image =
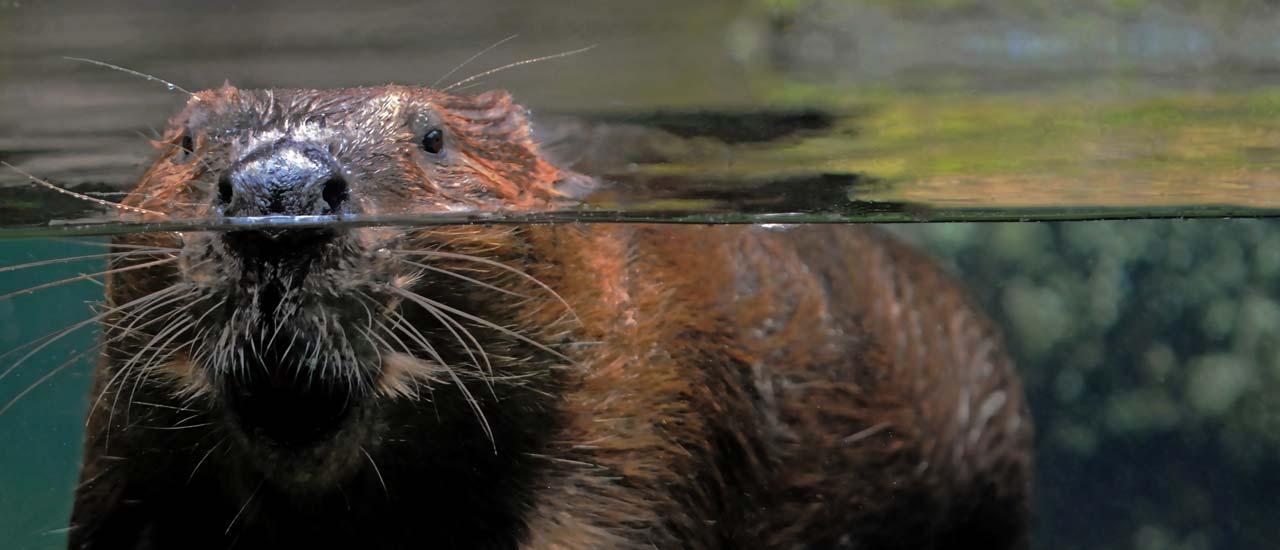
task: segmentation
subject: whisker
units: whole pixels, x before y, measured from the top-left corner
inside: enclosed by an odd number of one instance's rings
[[[475,413],[485,435],[493,447],[494,453],[497,454],[496,441],[493,431],[478,401],[452,368],[445,368],[445,370],[456,386],[460,391]]]
[[[177,407],[177,406],[141,401],[135,401],[134,404],[178,411],[189,412],[204,412],[206,411],[182,407]]]
[[[208,328],[202,330],[193,338],[192,342],[199,342],[199,348],[192,349],[192,361],[198,365],[204,345],[205,341],[204,337]],[[216,304],[208,309],[195,320],[193,324],[197,326],[201,324],[207,316],[223,307],[228,299],[224,297]]]
[[[403,332],[412,340],[419,345],[436,361],[443,366],[447,365],[443,358],[420,331],[415,327],[399,312],[392,310],[386,310],[388,314],[393,315],[392,320],[395,325],[391,328],[399,329]],[[388,333],[404,346],[405,351],[413,356],[412,350],[399,339],[393,330]],[[366,293],[359,293],[366,298],[372,300]]]
[[[180,350],[182,346],[170,350],[162,356],[158,355],[166,349],[172,341],[192,328],[196,327],[197,323],[188,318],[185,323],[180,321],[172,323],[153,337],[152,342],[161,338],[167,333],[172,332],[167,338],[155,345],[150,358],[141,364],[140,370],[144,372],[152,369],[161,364]],[[165,314],[165,318],[171,318],[183,316],[204,300],[208,299],[212,295],[207,295],[184,304],[178,308]],[[126,423],[131,410],[133,398],[143,377],[140,373],[130,395],[129,403],[126,407]],[[135,359],[146,353],[147,349],[152,346],[150,342],[121,368],[128,369]]]
[[[56,367],[45,374],[29,385],[6,403],[3,407],[0,407],[0,415],[2,415],[20,400],[36,388],[62,371],[78,362],[82,356],[78,355]]]
[[[151,245],[140,245],[124,243],[104,242],[79,239],[56,239],[59,241],[63,241],[82,245],[93,246],[117,248],[145,250],[162,251],[180,252],[182,248]]]
[[[0,295],[0,302],[13,297],[32,293],[37,291],[62,285],[81,281],[96,277],[147,268],[167,263],[176,261],[178,257],[171,257],[120,268],[116,268],[90,274],[82,274],[72,277],[38,285],[6,294]]]
[[[352,347],[350,337],[348,336],[345,328],[341,322],[334,322],[333,326],[337,331],[340,345],[337,351],[339,358],[346,357],[355,357],[356,353]],[[353,370],[347,370],[347,377],[356,385],[364,384],[358,373]]]
[[[387,348],[388,352],[393,352],[394,348],[386,339],[379,335],[379,331],[383,331],[400,345],[404,352],[412,356],[413,352],[404,341],[396,335],[396,331],[388,329],[387,325],[380,321],[374,320],[374,316],[367,306],[361,301],[362,306],[365,306],[365,310],[369,312],[369,329],[366,329],[365,333],[371,335]],[[372,302],[376,306],[383,309],[383,304],[361,290],[356,290],[356,295],[368,302]],[[379,352],[379,361],[381,361],[381,355]]]
[[[167,427],[161,426],[137,426],[138,428],[145,429],[163,431],[172,431],[197,428],[210,426],[215,424],[215,422],[208,422],[204,423],[181,426],[171,426]]]
[[[397,327],[404,331],[406,335],[415,340],[442,367],[452,380],[476,415],[486,436],[494,446],[495,453],[497,452],[496,443],[491,427],[478,401],[453,369],[449,368],[448,364],[438,352],[414,326],[407,321],[402,314],[397,313]]]
[[[240,508],[229,524],[224,532],[224,535],[229,534],[232,528],[238,519],[249,505],[258,492],[265,483],[266,479],[265,476],[259,483]]]
[[[115,337],[91,346],[85,350],[74,355],[58,366],[38,379],[0,408],[0,415],[1,415],[29,393],[61,371],[73,365],[84,358],[89,354],[94,352],[119,339],[121,337]],[[9,370],[17,366],[16,362]]]
[[[149,312],[182,297],[182,291],[189,290],[183,285],[175,285],[156,292],[134,301],[154,300],[158,302],[148,306],[136,316],[134,321],[118,334],[104,341],[101,345],[107,345],[123,339],[133,334],[133,326]],[[104,386],[89,410],[96,410],[102,399],[111,388],[114,382],[125,372],[130,369],[121,368]],[[155,323],[163,322],[182,312],[182,307],[148,320],[136,327],[140,329]],[[131,302],[125,306],[102,313],[105,317],[135,303]],[[178,296],[162,301],[158,299],[170,294],[178,294]]]
[[[91,64],[107,68],[143,78],[149,81],[157,82],[166,85],[167,88],[172,91],[176,90],[187,94],[197,101],[200,100],[199,96],[180,86],[173,83],[149,74],[101,61],[85,58],[64,56],[64,59]]]
[[[110,308],[89,318],[58,330],[43,343],[33,349],[0,373],[0,380],[2,380],[29,358],[54,342],[79,329],[102,320],[110,315],[152,300],[158,299],[178,290],[174,287],[149,294],[122,305]]]
[[[544,344],[530,338],[518,332],[439,302],[408,291],[387,285],[386,287],[392,292],[399,294],[420,305],[428,305],[462,317],[522,341],[564,360],[572,362],[570,358],[558,351]]]
[[[513,34],[498,41],[476,53],[460,63],[442,75],[434,82],[428,88],[435,88],[439,83],[470,63],[501,45],[517,37],[517,34]]]
[[[397,249],[392,252],[407,255],[421,255],[475,262],[507,271],[525,279],[533,283],[546,291],[565,307],[569,314],[573,316],[575,320],[580,322],[580,319],[572,307],[560,294],[537,278],[521,270],[501,262],[486,258],[464,254],[432,250],[407,250]]]
[[[463,347],[475,366],[482,371],[487,370],[492,373],[492,366],[489,362],[487,356],[484,356],[485,362],[485,366],[481,366],[467,341],[464,340],[460,334],[454,327],[465,331],[465,327],[454,319],[442,314],[442,312],[433,308],[423,306],[425,310],[438,320]],[[479,348],[479,343],[471,336],[471,341]],[[483,348],[478,350],[483,354]]]
[[[588,51],[596,47],[596,45],[592,45],[580,49],[562,52],[536,58],[528,59],[508,64],[473,75],[448,86],[439,91],[446,92],[461,85],[471,82],[483,77],[499,72],[524,65],[566,57]]]
[[[401,262],[431,271],[452,277],[481,286],[488,289],[501,293],[524,299],[529,299],[532,297],[520,293],[498,287],[471,277],[445,269],[413,261],[396,258]]]
[[[376,340],[389,349],[390,345],[383,339],[379,336],[373,333],[370,328],[360,327],[358,333],[362,335],[373,350],[377,358],[377,364],[380,366],[384,365],[384,360],[382,354],[381,348],[375,344],[374,340]]]
[[[224,436],[208,450],[196,464],[189,476],[186,483],[190,484],[198,470],[202,465],[213,453],[220,446],[225,442],[228,436]]]
[[[9,163],[1,160],[0,164],[26,177],[32,181],[40,185],[62,194],[111,208],[115,208],[136,213],[157,215],[158,216],[167,218],[167,214],[138,207],[130,206],[109,201],[75,192],[61,187],[24,171]]]
[[[154,251],[126,251],[122,252],[112,252],[61,258],[43,260],[20,264],[0,267],[0,273],[10,272],[37,267],[95,259],[118,257],[127,257],[133,255],[157,254],[160,252]]]
[[[190,325],[178,322],[170,324],[165,328],[151,337],[143,348],[137,352],[121,367],[104,388],[95,402],[94,409],[115,380],[123,374],[124,378],[120,388],[116,390],[108,415],[107,429],[109,433],[114,415],[118,409],[117,405],[123,389],[123,385],[134,370],[138,371],[134,385],[130,395],[131,403],[139,384],[144,380],[145,368],[133,368],[138,360],[161,339],[178,327],[183,327],[179,332],[185,331]],[[180,316],[195,303],[188,303],[147,322],[157,322],[166,321]],[[125,424],[129,424],[131,408],[126,406]],[[130,334],[126,332],[120,336]],[[164,342],[170,341],[172,337]],[[153,353],[152,358],[157,354]]]
[[[360,446],[359,449],[369,461],[382,487],[385,496],[389,499],[389,491],[381,473],[373,458],[363,446]]]
[[[124,313],[123,317],[114,323],[104,322],[105,326],[120,331],[119,339],[134,333],[135,328],[140,329],[167,318],[177,312],[173,311],[151,319],[140,325],[138,324],[148,317],[155,310],[188,297],[185,293],[175,292],[172,296],[148,305],[139,309],[133,309]],[[191,288],[184,285],[172,285],[176,287]],[[126,325],[121,325],[126,321],[130,322]]]
[[[0,408],[0,415],[2,415],[20,400],[43,383],[67,368],[75,364],[87,355],[116,341],[128,335],[127,332],[103,341],[73,356],[35,381]],[[110,309],[62,331],[54,338],[40,347],[30,352],[0,374],[0,380],[6,376],[31,356],[40,351],[45,346],[62,337],[87,323],[96,321],[130,307],[130,305],[148,298],[154,299],[164,295],[165,291],[158,291],[133,302]],[[163,319],[170,314],[166,315],[145,324]],[[152,309],[157,306],[153,304],[146,309]],[[110,383],[103,391],[110,387]]]

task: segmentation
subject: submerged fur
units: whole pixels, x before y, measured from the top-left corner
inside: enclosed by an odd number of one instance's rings
[[[790,228],[568,224],[307,230],[262,234],[192,232],[121,236],[109,279],[104,360],[97,372],[70,542],[75,548],[241,548],[295,546],[383,548],[1015,548],[1025,546],[1031,426],[1015,375],[992,326],[937,267],[873,229],[835,226]],[[241,90],[228,86],[196,95],[158,143],[162,152],[125,204],[172,217],[226,217],[244,208],[226,173],[274,151],[306,151],[332,163],[350,198],[314,203],[347,214],[410,214],[477,209],[535,210],[562,204],[591,181],[541,156],[523,111],[502,91],[465,97],[401,86],[336,90]],[[422,146],[430,130],[444,131],[442,151]]]

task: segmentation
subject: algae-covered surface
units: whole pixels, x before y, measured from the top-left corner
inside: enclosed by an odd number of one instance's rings
[[[718,111],[707,108],[558,112],[541,131],[563,133],[556,124],[566,119],[585,120],[597,131],[615,126],[640,132],[583,170],[605,182],[602,192],[586,196],[584,206],[528,215],[445,214],[390,220],[348,217],[328,223],[425,223],[563,221],[665,221],[686,223],[984,221],[1167,217],[1276,216],[1280,211],[1280,86],[1236,91],[1164,90],[1145,80],[1127,84],[1105,80],[1035,91],[912,90],[780,83],[759,99],[760,107]],[[125,215],[42,188],[22,185],[23,175],[11,172],[9,187],[0,187],[6,219],[0,232],[13,235],[115,232],[138,229]],[[167,220],[147,226],[224,227],[227,220]],[[110,185],[82,183],[73,190],[112,197]],[[741,197],[772,192],[772,199],[744,209]],[[759,117],[748,133],[730,120]],[[813,186],[815,179],[827,183],[827,190]],[[547,147],[564,149],[566,145],[551,141]]]
[[[1263,209],[1280,208],[1280,115],[1280,87],[1238,93],[1152,90],[1150,85],[1137,84],[1117,94],[1112,82],[1097,82],[1095,87],[1028,92],[980,93],[969,91],[927,91],[779,86],[779,103],[822,104],[835,115],[828,128],[790,139],[725,148],[714,155],[699,151],[683,162],[631,167],[644,173],[701,177],[711,173],[748,179],[800,170],[858,174],[871,184],[851,189],[850,198],[889,203],[907,203],[943,208],[1025,209],[1074,207],[1164,207],[1226,205]]]

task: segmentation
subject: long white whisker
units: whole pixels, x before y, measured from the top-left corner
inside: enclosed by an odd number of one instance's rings
[[[148,312],[172,302],[183,297],[182,291],[189,290],[185,285],[174,285],[163,290],[155,292],[118,308],[114,308],[102,314],[104,316],[120,311],[130,304],[141,303],[150,300],[158,302],[148,306],[120,333],[103,341],[100,345],[105,346],[133,335],[134,326],[136,323],[139,330],[151,324],[163,322],[182,312],[182,308],[171,311],[137,324]],[[115,380],[129,369],[121,368],[106,384],[95,400],[90,410],[96,410],[101,400],[110,389]],[[164,300],[159,300],[169,294],[177,294],[177,296]],[[116,324],[110,326],[116,329]]]
[[[477,400],[465,384],[437,351],[416,328],[407,322],[403,315],[397,314],[400,321],[404,323],[397,322],[397,327],[406,333],[410,338],[415,340],[446,372],[462,394],[476,415],[484,433],[494,447],[495,454],[497,452],[495,439],[490,425]]]
[[[62,194],[111,208],[115,208],[136,213],[157,215],[158,216],[168,218],[167,214],[138,207],[130,206],[109,201],[75,192],[61,187],[20,169],[13,165],[4,161],[0,161],[0,164],[26,177],[32,181],[40,185]]]
[[[144,346],[119,368],[119,372],[112,378],[113,382],[121,373],[128,373],[138,371],[133,389],[130,395],[130,402],[136,392],[139,383],[143,380],[145,367],[134,368],[145,354],[163,338],[175,330],[175,327],[183,327],[184,331],[188,325],[180,322],[175,322],[169,324],[162,330],[153,335]],[[123,381],[121,387],[116,391],[109,411],[107,424],[108,434],[123,388]],[[188,303],[172,311],[167,312],[156,319],[168,320],[180,316],[191,307],[194,303]],[[126,407],[125,424],[129,424],[130,410]],[[110,386],[109,382],[97,399],[100,400]],[[125,381],[127,382],[129,374],[125,374]]]
[[[180,252],[182,248],[150,245],[140,245],[124,243],[103,242],[79,239],[55,239],[55,241],[63,241],[81,245],[116,248],[142,250],[161,251]]]
[[[0,381],[6,377],[29,358],[54,342],[79,329],[102,320],[110,315],[147,302],[161,298],[180,289],[173,287],[149,294],[122,305],[110,308],[103,312],[84,320],[63,328],[56,332],[43,343],[31,350],[0,373]]]
[[[390,351],[390,345],[378,335],[374,334],[370,328],[362,327],[358,327],[358,333],[361,334],[373,350],[377,358],[377,363],[380,367],[385,364],[381,349],[377,344],[380,343]]]
[[[573,316],[575,320],[579,320],[577,314],[566,300],[551,287],[535,277],[521,270],[506,264],[486,258],[464,254],[431,250],[394,250],[393,252],[406,255],[420,255],[468,261],[490,266],[510,272],[533,283],[546,291],[565,307],[569,314]]]
[[[126,251],[122,252],[112,252],[44,260],[15,265],[0,267],[0,273],[9,272],[44,266],[102,258],[123,257],[152,254],[159,254],[162,252],[156,251]]]
[[[419,304],[433,307],[462,317],[522,341],[553,355],[567,361],[573,361],[568,356],[544,344],[530,338],[518,332],[466,312],[457,309],[437,301],[427,298],[415,293],[402,290],[388,285],[389,290]]]
[[[105,62],[86,58],[64,56],[64,59],[91,64],[107,68],[143,78],[149,81],[157,82],[165,85],[168,89],[182,92],[190,96],[197,101],[200,100],[199,96],[180,86],[152,75]]]
[[[121,268],[116,268],[89,274],[82,274],[72,277],[38,285],[9,293],[0,295],[0,302],[13,297],[32,293],[37,291],[62,285],[86,280],[96,277],[108,275],[152,267],[163,264],[176,261],[177,257],[165,258]]]
[[[190,484],[198,470],[207,459],[212,455],[215,450],[225,442],[228,436],[224,436],[207,451],[197,463],[188,477],[187,484]]]
[[[10,400],[4,407],[0,409],[0,415],[28,393],[57,373],[71,366],[82,359],[89,354],[103,348],[111,343],[124,337],[126,335],[119,335],[98,343],[73,356],[32,384],[22,392]]]
[[[265,483],[266,479],[265,476],[259,483],[252,493],[249,496],[228,525],[223,535],[229,534],[239,517],[242,515],[258,492]]]
[[[148,359],[140,363],[139,374],[130,395],[129,402],[126,408],[126,422],[128,421],[134,396],[145,372],[153,369],[177,353],[183,346],[173,349],[168,349],[169,345],[177,338],[191,329],[197,327],[197,322],[188,318],[186,322],[178,321],[172,323],[153,337],[153,342],[165,336],[166,333],[171,333],[168,337],[154,346],[154,350]],[[201,302],[211,297],[210,294],[184,304],[173,311],[165,314],[167,318],[179,317],[188,313]],[[140,357],[153,344],[149,343],[121,368],[129,368],[136,358]],[[161,352],[165,353],[162,357]]]
[[[363,446],[360,446],[359,449],[369,461],[382,487],[385,496],[389,499],[389,491],[379,468],[373,458]]]
[[[148,426],[144,425],[140,426],[135,426],[138,428],[161,431],[173,431],[189,429],[200,428],[215,425],[215,422],[207,422],[203,423],[181,426],[171,426],[167,427],[163,426]]]
[[[436,309],[428,307],[423,308],[441,323],[448,332],[462,345],[464,350],[471,359],[476,368],[482,371],[488,370],[491,374],[492,367],[488,360],[487,356],[484,356],[486,366],[482,366],[468,343],[454,327],[465,331],[465,328],[459,323]],[[471,340],[479,347],[479,343],[472,336]],[[483,348],[478,350],[483,356]]]
[[[507,42],[517,37],[517,34],[513,34],[498,41],[476,53],[460,63],[442,75],[428,87],[435,88],[439,83],[467,65],[490,51]]]
[[[475,278],[464,275],[445,269],[418,262],[402,259],[397,259],[401,262],[468,282],[501,293],[524,299],[530,299],[531,297],[520,293],[498,287]]]
[[[77,362],[83,354],[80,354],[65,362],[42,376],[24,389],[11,399],[2,407],[0,407],[0,415],[2,415],[20,400],[43,383],[50,379],[54,376]]]
[[[505,70],[528,64],[556,59],[570,56],[588,51],[596,47],[596,45],[592,45],[583,48],[516,62],[485,71],[468,77],[442,89],[441,92],[446,92],[461,85],[471,82],[483,77]]]

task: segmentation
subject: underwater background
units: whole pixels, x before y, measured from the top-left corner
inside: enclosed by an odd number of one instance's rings
[[[495,74],[470,90],[506,87],[536,114],[604,116],[651,123],[685,139],[619,155],[617,175],[643,180],[756,182],[817,173],[854,176],[859,184],[830,198],[961,209],[975,220],[1025,218],[1025,223],[896,223],[890,230],[932,252],[961,278],[1000,324],[1021,372],[1037,424],[1034,549],[1266,549],[1280,546],[1280,225],[1269,219],[1194,219],[1225,205],[1269,217],[1280,201],[1280,2],[1257,0],[828,0],[675,2],[379,2],[357,8],[340,3],[136,2],[121,4],[0,0],[0,158],[56,183],[108,197],[138,175],[152,153],[146,139],[184,100],[162,85],[62,58],[89,57],[150,73],[195,90],[219,85],[328,87],[386,83],[430,84],[466,58],[515,33],[517,37],[446,79],[446,84],[509,62],[596,45],[587,53]],[[94,360],[75,357],[95,344],[96,329],[86,325],[0,379],[0,547],[62,548]],[[0,299],[0,354],[89,317],[103,288],[86,280]],[[0,224],[9,236],[36,237],[22,225],[79,216],[10,172],[0,176]],[[0,239],[0,266],[99,253],[103,237],[54,238]],[[0,274],[0,295],[106,268],[93,259]],[[819,116],[821,121],[798,130],[766,117],[744,138],[722,120],[766,111]],[[1131,219],[1120,221],[1036,221],[1073,217],[1058,206],[1091,206]],[[0,358],[0,373],[27,353],[30,346]]]

